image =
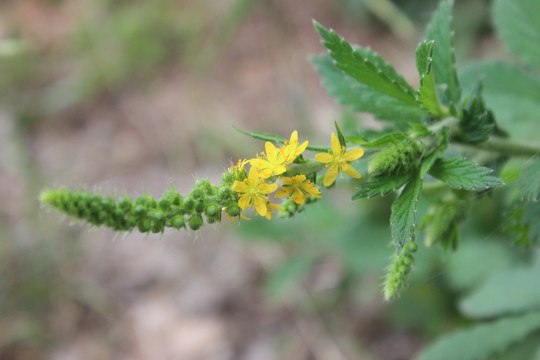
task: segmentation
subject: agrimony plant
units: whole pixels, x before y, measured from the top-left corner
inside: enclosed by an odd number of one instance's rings
[[[376,53],[366,48],[351,45],[334,31],[313,22],[328,52],[314,58],[313,62],[330,94],[342,104],[354,110],[371,113],[384,125],[382,130],[343,133],[337,123],[330,137],[330,147],[309,146],[308,141],[300,143],[295,130],[288,139],[275,134],[237,130],[251,137],[266,141],[264,152],[251,159],[240,160],[225,173],[219,186],[204,179],[198,180],[190,193],[181,196],[173,187],[157,200],[146,194],[133,200],[127,196],[116,198],[82,190],[55,189],[43,191],[41,202],[95,226],[107,226],[118,231],[162,232],[167,228],[197,230],[206,223],[220,222],[224,214],[233,219],[246,219],[250,207],[256,215],[270,219],[278,209],[282,217],[291,217],[324,195],[321,191],[343,178],[359,179],[353,200],[397,194],[391,208],[390,222],[392,243],[395,247],[384,280],[384,297],[393,300],[406,285],[408,276],[414,268],[414,257],[423,255],[417,252],[417,203],[425,190],[434,193],[430,210],[421,223],[427,246],[441,246],[446,250],[459,250],[460,227],[467,220],[472,203],[504,185],[516,189],[509,192],[513,209],[510,230],[517,234],[515,244],[527,246],[537,244],[540,237],[540,159],[536,158],[540,150],[540,143],[524,142],[530,134],[530,119],[537,120],[540,109],[540,29],[535,21],[540,17],[540,2],[532,0],[496,0],[494,15],[500,34],[509,47],[528,67],[503,63],[481,63],[470,65],[458,75],[454,52],[452,21],[453,1],[443,0],[415,53],[420,84],[416,90]],[[540,327],[540,292],[532,292],[526,306],[516,307],[520,315],[507,319],[500,309],[489,312],[490,316],[501,317],[491,323],[450,336],[422,354],[420,359],[469,359],[484,358],[501,351]],[[504,182],[497,176],[509,159],[515,159],[523,169],[517,181]],[[475,314],[474,297],[464,302],[465,314]],[[367,173],[361,174],[354,166],[359,161],[369,161]],[[521,118],[529,132],[520,132],[514,123]],[[279,205],[273,198],[286,198]],[[510,281],[500,281],[493,284],[506,285]],[[497,335],[497,341],[483,341]]]

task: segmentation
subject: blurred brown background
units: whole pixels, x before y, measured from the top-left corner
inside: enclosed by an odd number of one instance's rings
[[[248,244],[249,234],[238,237],[235,223],[207,226],[197,233],[180,231],[161,235],[119,234],[74,223],[59,214],[40,207],[37,198],[42,188],[59,186],[92,188],[104,193],[136,196],[146,191],[157,198],[172,184],[182,193],[187,193],[198,177],[218,183],[222,172],[240,157],[250,157],[262,149],[263,143],[235,132],[232,127],[278,133],[286,138],[296,128],[302,138],[321,145],[328,142],[333,121],[343,119],[343,111],[324,89],[308,57],[324,51],[311,19],[333,28],[350,41],[374,48],[414,85],[418,82],[413,52],[436,1],[387,1],[193,0],[118,1],[108,0],[1,0],[0,11],[0,359],[208,359],[212,360],[323,359],[409,359],[423,342],[421,332],[388,324],[379,292],[380,273],[388,256],[383,254],[374,271],[355,278],[356,289],[331,303],[320,302],[320,295],[348,283],[346,266],[337,254],[321,258],[300,283],[293,263],[286,295],[275,300],[264,290],[270,270],[289,257],[297,245],[273,243],[267,227],[252,226],[266,241]],[[459,2],[457,21],[462,37],[462,54],[483,53],[491,38],[485,24],[487,1]],[[294,224],[290,239],[314,237],[310,228]],[[348,193],[337,191],[324,195],[348,204]],[[271,224],[287,233],[292,224],[277,221]],[[398,6],[386,10],[380,4]],[[353,211],[346,204],[341,211]]]

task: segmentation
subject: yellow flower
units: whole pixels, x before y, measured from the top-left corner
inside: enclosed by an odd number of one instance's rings
[[[280,206],[280,205],[268,203],[267,206],[267,211],[265,217],[269,220],[271,220],[271,216],[274,215],[274,212],[271,212],[272,209],[280,210],[284,210],[284,207]]]
[[[275,197],[279,198],[287,196],[289,197],[292,196],[294,202],[301,205],[305,203],[305,198],[308,197],[313,196],[320,199],[320,191],[308,180],[307,180],[305,175],[296,175],[291,178],[287,177],[283,177],[283,186],[275,195]]]
[[[286,157],[281,149],[277,149],[272,143],[266,141],[265,145],[266,155],[263,152],[264,158],[258,158],[249,160],[250,164],[258,170],[260,175],[264,179],[276,175],[280,175],[286,171],[286,166],[285,166],[287,158]]]
[[[349,176],[355,178],[360,178],[361,174],[356,171],[349,163],[350,162],[356,160],[364,155],[364,150],[360,148],[353,149],[349,151],[345,152],[345,148],[341,146],[336,135],[332,132],[331,142],[332,148],[332,154],[326,153],[322,153],[316,154],[315,159],[320,162],[325,163],[328,168],[323,181],[323,186],[329,186],[333,184],[337,177],[338,173],[343,177],[342,172],[344,172]]]
[[[308,145],[308,141],[303,142],[298,148],[298,133],[295,129],[291,135],[289,142],[285,142],[286,146],[282,148],[283,153],[286,159],[286,163],[289,164],[293,162],[295,158],[302,154]]]
[[[260,179],[259,174],[256,168],[252,166],[250,170],[247,178],[242,181],[235,180],[231,188],[232,190],[239,193],[239,199],[238,204],[242,210],[253,205],[258,214],[262,216],[266,216],[267,210],[268,194],[275,191],[279,185],[275,184],[268,184],[263,181],[265,180]]]

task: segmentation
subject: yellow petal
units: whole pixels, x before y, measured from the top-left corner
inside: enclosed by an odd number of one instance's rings
[[[248,186],[243,182],[239,181],[236,180],[231,187],[232,190],[236,192],[243,193],[248,192],[249,190]]]
[[[281,180],[283,184],[284,185],[288,185],[292,184],[293,180],[292,178],[288,177],[282,177]]]
[[[356,160],[364,155],[364,149],[360,148],[355,148],[357,149],[354,149],[347,151],[343,157],[344,160],[349,162],[352,161]]]
[[[284,197],[289,196],[291,192],[291,188],[282,188],[274,195],[276,198],[280,198]]]
[[[250,169],[249,174],[248,176],[249,180],[254,181],[258,181],[259,179],[259,175],[257,170],[256,167],[252,166]]]
[[[340,155],[342,152],[342,148],[338,138],[335,134],[336,133],[332,132],[331,141],[332,150],[334,155]]]
[[[270,142],[266,142],[265,145],[266,155],[269,160],[272,159],[276,159],[278,153],[278,149]]]
[[[249,201],[251,197],[246,195],[244,196],[240,196],[238,203],[238,204],[243,211],[248,205],[249,207]]]
[[[362,175],[349,164],[344,164],[342,165],[342,169],[348,176],[359,179],[361,176]]]
[[[304,152],[308,145],[308,141],[307,140],[301,144],[295,152],[295,157],[298,156]]]
[[[255,167],[260,170],[261,169],[263,169],[267,167],[268,162],[262,159],[258,158],[256,159],[252,159],[249,161],[253,168],[254,167]]]
[[[332,185],[335,181],[337,177],[338,171],[338,166],[336,165],[332,165],[327,171],[323,180],[323,184],[324,186],[328,186]]]
[[[264,216],[266,215],[267,211],[266,201],[261,198],[257,196],[253,198],[254,202],[255,209],[259,215]]]
[[[305,201],[305,197],[303,193],[300,190],[296,189],[293,193],[293,198],[294,202],[300,205],[303,205]]]
[[[324,163],[328,163],[333,161],[334,160],[334,156],[330,154],[326,153],[319,153],[315,155],[315,159],[320,162]]]
[[[292,132],[291,135],[290,139],[289,144],[297,143],[298,141],[298,133],[296,130]]]
[[[278,187],[278,185],[276,184],[262,184],[259,188],[258,187],[259,193],[268,194],[274,192]]]

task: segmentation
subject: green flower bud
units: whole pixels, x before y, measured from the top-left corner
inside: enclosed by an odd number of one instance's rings
[[[109,211],[116,207],[115,201],[111,196],[107,196],[101,199],[101,204],[103,208],[104,209]]]
[[[132,206],[132,202],[130,198],[126,196],[123,197],[118,200],[118,205],[121,209],[126,210],[130,210]]]
[[[194,209],[198,214],[202,214],[203,213],[205,209],[205,205],[204,201],[200,200],[195,203]]]
[[[388,268],[385,280],[384,289],[384,293],[386,300],[390,300],[394,298],[405,285],[407,277],[411,270],[414,263],[413,252],[416,251],[417,247],[412,241],[404,245],[399,255],[393,254],[392,262]]]
[[[138,230],[142,233],[149,232],[151,229],[151,223],[149,219],[144,219],[138,222]]]
[[[181,215],[175,215],[171,220],[171,226],[176,229],[181,229],[179,228],[185,227],[185,220],[183,216]]]
[[[135,205],[146,206],[147,204],[147,199],[144,197],[138,196],[135,201]]]
[[[134,209],[133,214],[138,217],[142,217],[146,215],[147,214],[147,210],[145,206],[141,205],[137,205]]]
[[[157,210],[159,211],[155,211],[152,216],[154,221],[159,222],[164,222],[165,218],[165,214],[161,211]]]
[[[239,216],[241,212],[241,211],[240,207],[236,204],[235,205],[234,203],[228,206],[227,206],[226,210],[229,216],[234,217]]]
[[[219,205],[215,203],[211,203],[207,205],[205,210],[205,214],[210,217],[213,217],[217,215],[221,212],[221,209]]]
[[[218,193],[218,198],[222,201],[228,200],[232,193],[232,192],[230,188],[225,186],[223,186],[219,188]]]
[[[196,231],[197,230],[203,225],[203,220],[201,216],[197,214],[196,214],[194,215],[193,215],[189,218],[188,223],[191,229]]]
[[[420,145],[415,141],[410,138],[406,138],[401,143],[393,143],[378,153],[370,162],[368,166],[368,170],[370,174],[389,173],[401,169],[408,169],[417,167],[421,160],[422,150]]]
[[[193,199],[198,199],[202,198],[204,194],[202,190],[198,188],[194,188],[191,192],[190,195]]]
[[[170,210],[169,209],[171,205],[171,202],[169,198],[163,197],[159,200],[158,205],[158,207],[164,211]]]
[[[183,201],[182,208],[187,211],[189,212],[190,211],[194,208],[195,204],[195,201],[190,197],[188,196],[183,199]]]

